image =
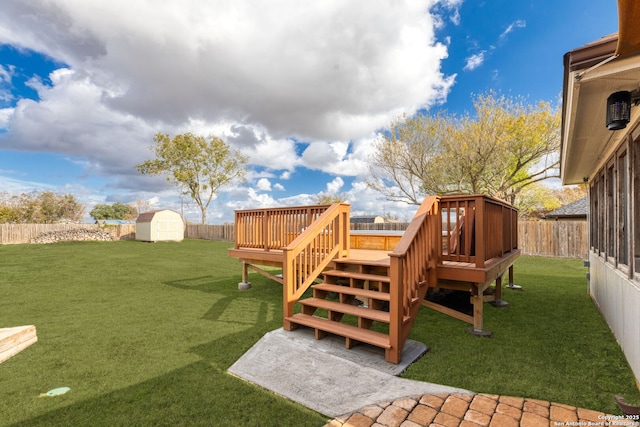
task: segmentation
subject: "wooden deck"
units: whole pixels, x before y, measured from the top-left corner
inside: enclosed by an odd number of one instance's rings
[[[428,300],[421,302],[424,306],[463,321],[472,325],[476,334],[487,335],[491,334],[484,329],[484,302],[491,302],[504,304],[502,297],[503,275],[508,274],[509,284],[513,283],[513,264],[522,252],[517,248],[501,257],[492,258],[485,263],[484,267],[478,268],[475,263],[459,261],[443,261],[437,265],[436,272],[438,281],[436,288],[441,289],[465,291],[470,293],[470,300],[473,307],[473,315],[469,315]],[[282,268],[284,253],[280,250],[272,250],[268,252],[252,249],[231,249],[230,255],[242,260],[246,266],[277,281],[282,282],[280,278],[256,267],[254,263]],[[349,249],[348,255],[340,262],[373,266],[390,267],[390,250],[358,249]],[[369,238],[367,245],[372,246]],[[327,268],[334,268],[331,263]],[[492,292],[487,294],[490,287]]]
[[[478,268],[475,264],[467,262],[443,261],[441,265],[438,265],[438,280],[444,280],[483,283],[491,282],[495,280],[505,272],[515,261],[521,254],[521,250],[517,249],[507,253],[500,257],[492,258],[485,263],[484,267]]]
[[[517,244],[517,210],[503,201],[480,195],[426,197],[403,236],[396,233],[349,234],[349,206],[342,204],[306,207],[236,211],[236,245],[228,253],[243,262],[242,285],[248,285],[248,268],[283,284],[283,329],[288,330],[301,326],[313,328],[318,339],[328,333],[345,336],[348,348],[356,342],[369,343],[385,349],[385,358],[392,363],[399,363],[403,344],[408,336],[420,306],[426,306],[473,325],[472,332],[478,335],[490,335],[483,328],[483,308],[485,301],[501,305],[503,276],[508,272],[510,284],[513,280],[513,264],[520,254]],[[469,292],[473,310],[472,315],[460,312],[426,298],[430,290],[437,292],[442,289]],[[389,325],[387,338],[370,329],[373,322]],[[275,275],[259,266],[282,267],[282,275]],[[345,317],[357,319],[357,327],[340,321]],[[308,288],[313,288],[313,298],[300,299]],[[339,294],[339,301],[330,300],[334,294]],[[366,308],[353,308],[364,301]],[[294,314],[294,304],[302,308]],[[320,276],[325,283],[316,284]]]

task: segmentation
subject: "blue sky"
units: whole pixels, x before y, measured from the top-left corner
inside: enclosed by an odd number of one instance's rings
[[[366,161],[374,141],[393,118],[421,110],[459,112],[471,109],[471,95],[491,90],[536,101],[559,102],[562,88],[562,57],[566,52],[617,30],[617,1],[504,1],[332,0],[310,3],[288,0],[265,2],[259,0],[167,2],[113,0],[109,2],[4,0],[0,14],[0,192],[15,193],[46,190],[73,194],[90,209],[97,203],[151,201],[156,208],[181,209],[177,191],[160,178],[138,176],[134,165],[151,157],[150,148],[155,132],[216,134],[250,158],[247,181],[224,189],[209,209],[209,223],[232,221],[234,209],[309,204],[318,193],[343,193],[350,201],[354,215],[390,213],[407,220],[416,207],[387,201],[367,187],[368,170]],[[200,221],[197,208],[188,202],[184,211],[189,221]]]

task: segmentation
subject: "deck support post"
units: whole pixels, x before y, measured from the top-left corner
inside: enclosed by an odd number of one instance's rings
[[[484,286],[481,284],[475,284],[473,287],[471,301],[473,305],[473,327],[466,330],[473,335],[481,337],[492,337],[492,332],[483,329],[483,316],[484,294],[483,296]]]
[[[494,300],[490,303],[495,307],[505,307],[509,305],[506,301],[502,300],[502,276],[500,276],[495,280],[496,286],[495,284]]]
[[[507,287],[510,289],[515,290],[521,290],[522,288],[521,286],[517,285],[514,284],[514,267],[512,264],[509,268],[509,282]]]
[[[246,261],[242,261],[242,281],[238,283],[238,289],[241,290],[247,290],[251,288],[251,284],[248,280],[248,269],[249,265]]]

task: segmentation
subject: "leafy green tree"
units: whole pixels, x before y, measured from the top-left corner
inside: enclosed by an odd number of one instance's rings
[[[65,195],[60,195],[50,191],[42,191],[44,192],[24,193],[17,195],[10,195],[6,192],[1,195],[0,200],[0,222],[29,223],[51,223],[63,221],[77,222],[81,221],[85,211],[85,205],[78,202],[73,195],[69,194]]]
[[[518,198],[519,217],[523,220],[540,218],[546,213],[558,208],[562,206],[561,205],[555,193],[551,188],[538,184],[534,184],[525,188],[521,193]]]
[[[84,215],[86,211],[86,205],[81,203],[76,200],[74,196],[70,194],[65,194],[67,195],[63,195],[60,201],[61,205],[61,212],[63,217],[75,222],[81,222]]]
[[[176,135],[172,138],[167,134],[157,133],[154,138],[156,145],[152,147],[156,158],[136,165],[137,170],[143,175],[165,175],[167,179],[179,188],[182,193],[192,198],[201,210],[201,223],[206,223],[207,210],[212,200],[220,188],[236,180],[243,179],[246,173],[247,158],[236,150],[232,150],[224,141],[217,137],[211,135],[208,140],[203,137],[188,133]]]
[[[93,218],[96,220],[133,220],[137,215],[137,210],[132,206],[117,202],[111,205],[105,204],[96,204],[89,214]]]
[[[112,205],[115,216],[114,220],[115,219],[127,220],[128,221],[135,219],[137,216],[137,210],[135,207],[121,203],[117,202]]]
[[[90,216],[96,220],[100,220],[113,219],[114,213],[112,206],[107,204],[96,204],[93,208],[89,213]]]
[[[17,213],[12,207],[8,206],[0,206],[0,223],[14,223],[18,222],[18,217]]]
[[[377,142],[374,152],[369,161],[369,168],[373,177],[369,185],[382,193],[389,199],[418,205],[426,194],[481,193],[501,198],[517,205],[517,197],[527,187],[551,177],[558,177],[560,133],[560,111],[545,103],[540,103],[534,106],[528,105],[521,99],[512,99],[489,92],[474,99],[475,115],[467,113],[461,116],[441,114],[436,116],[420,115],[413,117],[404,117],[392,123],[389,131]]]

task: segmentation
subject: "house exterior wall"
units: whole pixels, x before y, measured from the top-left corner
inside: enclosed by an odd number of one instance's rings
[[[637,281],[629,279],[627,274],[617,268],[604,257],[594,252],[590,252],[590,279],[589,292],[615,336],[623,351],[636,377],[636,382],[640,385],[640,309],[640,285]]]
[[[590,294],[610,327],[627,358],[640,388],[640,305],[640,131],[637,122],[630,129],[626,138],[613,150],[611,155],[603,160],[589,182],[589,226]]]

